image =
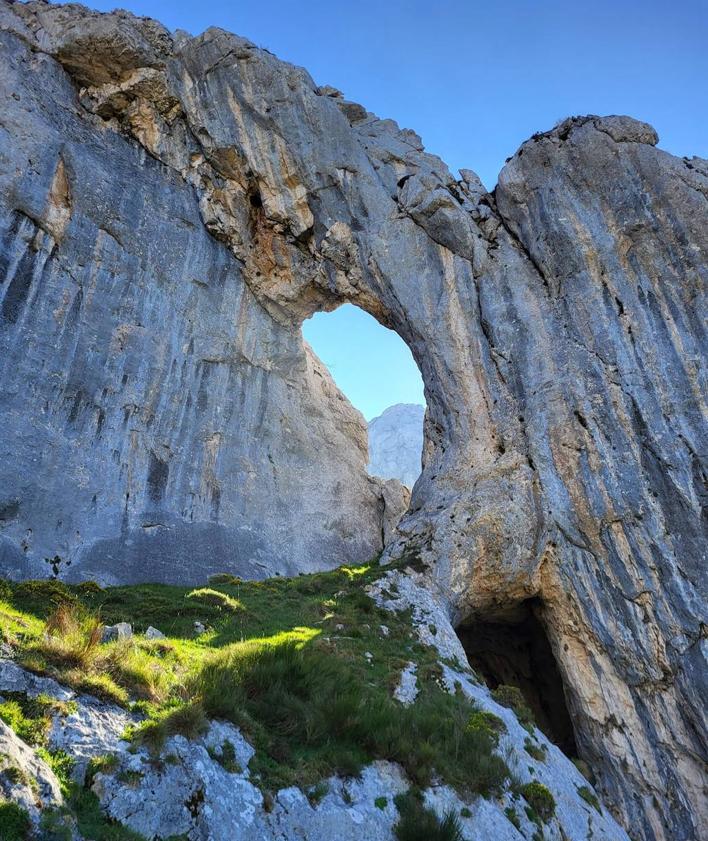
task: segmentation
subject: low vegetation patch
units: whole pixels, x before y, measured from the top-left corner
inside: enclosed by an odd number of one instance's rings
[[[544,823],[551,819],[555,813],[555,801],[551,793],[546,786],[538,782],[534,781],[521,786],[520,793],[528,803],[533,813],[532,820],[536,820]]]
[[[506,732],[507,728],[503,720],[494,714],[488,711],[478,710],[473,713],[468,722],[467,729],[473,732],[482,733],[486,735],[495,745],[498,744],[500,735]]]
[[[56,712],[69,713],[76,705],[58,701],[45,695],[39,695],[35,698],[30,698],[21,693],[9,692],[5,691],[0,706],[0,718],[17,733],[19,737],[29,744],[35,746],[43,745],[50,727],[52,714]]]
[[[233,743],[230,741],[226,740],[219,749],[209,748],[209,755],[218,762],[230,773],[241,773],[243,769],[238,761]]]
[[[579,796],[586,802],[594,808],[601,814],[602,812],[599,800],[589,787],[583,786],[577,789]]]
[[[214,717],[238,724],[257,751],[250,763],[251,777],[266,793],[291,784],[313,792],[326,776],[355,774],[375,758],[399,762],[415,785],[428,786],[433,780],[448,783],[464,794],[494,795],[502,791],[510,773],[495,749],[505,725],[497,716],[480,711],[460,693],[451,696],[444,688],[436,652],[413,638],[409,613],[392,614],[378,608],[364,590],[387,569],[365,565],[312,575],[244,582],[229,575],[211,577],[208,587],[196,589],[163,585],[141,585],[103,589],[95,585],[69,586],[55,580],[0,585],[0,620],[21,664],[76,688],[142,711],[147,719],[130,733],[132,739],[157,754],[171,735],[200,736]],[[401,670],[408,662],[416,663],[419,693],[415,704],[405,708],[391,697]],[[119,622],[132,623],[134,637],[102,644],[101,627]],[[226,743],[212,753],[229,771],[240,772],[232,744]],[[74,806],[89,815],[93,807],[87,792],[73,790]],[[162,631],[167,639],[149,640],[141,635],[150,625]],[[40,730],[46,725],[46,715],[31,719]],[[195,638],[195,621],[209,629]]]
[[[497,703],[513,710],[522,726],[524,726],[527,731],[532,734],[535,726],[535,720],[532,712],[518,687],[502,684],[492,691],[492,696]]]
[[[195,599],[212,606],[235,613],[243,609],[242,604],[236,599],[220,591],[210,588],[201,588],[193,590],[187,594],[187,599]]]
[[[521,831],[521,823],[514,807],[510,806],[505,809],[505,814],[508,819],[517,830]]]
[[[398,841],[462,841],[462,834],[459,820],[453,812],[448,812],[443,818],[439,818],[432,809],[426,808],[420,795],[417,791],[412,791],[399,796],[395,800],[400,816],[394,830]]]
[[[545,762],[547,757],[547,748],[545,744],[536,744],[532,739],[527,737],[524,743],[524,749],[530,756],[538,761]]]
[[[0,800],[0,838],[3,841],[26,841],[29,835],[31,824],[28,813],[22,808],[14,803]]]

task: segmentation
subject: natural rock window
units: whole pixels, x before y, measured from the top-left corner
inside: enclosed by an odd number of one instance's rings
[[[332,313],[318,313],[303,324],[303,336],[328,368],[337,385],[366,419],[368,428],[369,460],[368,469],[370,474],[385,479],[397,479],[410,490],[420,473],[425,410],[422,379],[409,348],[395,332],[384,327],[362,310],[350,304],[345,304]]]

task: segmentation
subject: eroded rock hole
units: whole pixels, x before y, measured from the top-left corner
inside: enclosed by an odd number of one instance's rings
[[[520,690],[540,729],[569,757],[577,757],[578,753],[572,720],[566,703],[563,682],[545,630],[537,615],[539,604],[532,600],[525,603],[511,621],[471,621],[457,628],[457,632],[472,667],[493,691],[502,685],[514,686]]]
[[[329,371],[339,388],[362,414],[367,422],[369,459],[368,472],[384,479],[397,479],[411,490],[421,471],[425,406],[422,378],[409,348],[397,333],[383,326],[369,314],[351,304],[344,304],[334,311],[317,313],[303,324],[303,336]]]

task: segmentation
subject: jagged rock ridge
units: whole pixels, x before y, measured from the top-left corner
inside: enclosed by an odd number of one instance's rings
[[[175,577],[217,565],[260,574],[366,555],[382,545],[382,495],[365,474],[365,429],[301,343],[298,327],[307,315],[349,301],[365,309],[406,340],[424,377],[427,405],[424,469],[388,556],[417,545],[455,624],[492,619],[513,624],[533,609],[557,659],[581,754],[596,768],[605,795],[623,822],[642,839],[693,839],[704,819],[705,575],[705,325],[708,163],[675,158],[657,149],[652,127],[625,117],[575,117],[525,143],[503,170],[492,195],[469,170],[458,181],[412,132],[377,117],[243,39],[213,28],[194,38],[120,12],[102,16],[75,6],[7,3],[0,4],[3,109],[0,115],[0,261],[0,376],[2,565],[6,573],[29,574],[56,550],[73,558],[76,576]]]
[[[368,423],[369,462],[367,468],[372,475],[387,479],[397,479],[411,490],[421,470],[421,459],[423,443],[423,424],[425,412],[424,407],[418,404],[394,404]]]

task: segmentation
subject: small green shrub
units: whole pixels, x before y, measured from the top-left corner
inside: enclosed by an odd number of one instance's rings
[[[545,744],[535,744],[531,739],[527,737],[524,743],[524,749],[530,756],[538,761],[545,762],[547,757],[547,748]]]
[[[583,800],[596,809],[602,815],[602,810],[597,796],[587,786],[583,786],[577,789],[579,795]]]
[[[382,796],[375,798],[374,803],[375,807],[381,810],[385,810],[388,804],[388,798]]]
[[[534,717],[520,690],[516,687],[502,684],[492,691],[492,697],[498,703],[513,710],[521,724],[532,733],[535,725]]]
[[[201,588],[192,591],[186,595],[186,599],[195,599],[215,607],[234,613],[242,611],[243,607],[240,601],[226,594],[211,588]]]
[[[472,714],[467,725],[468,731],[473,732],[484,733],[497,745],[500,735],[506,732],[507,728],[503,720],[491,712],[482,710],[477,710]]]
[[[542,822],[546,822],[552,818],[555,812],[555,801],[551,793],[546,786],[538,782],[534,781],[520,786],[520,792],[538,818]]]
[[[466,819],[471,817],[472,813],[470,809],[466,807],[462,807],[460,811],[460,813],[461,817],[466,818]]]
[[[179,734],[191,739],[197,738],[208,730],[208,722],[202,705],[198,702],[191,702],[172,709],[160,717],[149,720],[134,729],[131,735],[134,741],[145,746],[153,752],[159,752],[167,739],[171,736]]]
[[[415,792],[407,792],[406,794],[397,796],[395,802],[399,812],[399,820],[393,829],[398,841],[462,841],[462,834],[459,819],[453,812],[449,812],[441,819],[430,809],[425,807],[420,795]]]
[[[31,826],[30,818],[27,812],[15,803],[7,802],[0,802],[0,841],[24,841],[28,838]]]
[[[510,806],[505,809],[505,814],[508,819],[517,830],[521,831],[521,824],[518,816],[513,806]]]
[[[80,583],[75,586],[76,592],[83,596],[96,595],[104,592],[103,588],[96,582],[92,580],[88,580]]]

